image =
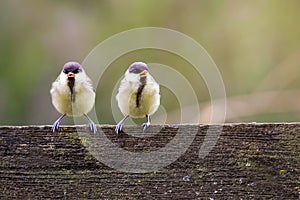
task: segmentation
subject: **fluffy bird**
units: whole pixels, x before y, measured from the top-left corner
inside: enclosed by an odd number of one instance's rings
[[[57,131],[62,120],[66,116],[74,117],[78,117],[84,115],[89,122],[89,129],[94,133],[98,132],[96,126],[92,120],[88,117],[87,113],[91,110],[94,105],[95,101],[95,93],[90,79],[85,72],[79,63],[75,62],[68,62],[64,65],[60,74],[56,80],[52,83],[52,87],[50,92],[52,99],[52,103],[58,112],[62,114],[54,123],[52,127],[53,132]]]
[[[159,86],[151,75],[149,74],[148,67],[145,63],[141,62],[135,62],[130,65],[125,74],[125,77],[122,79],[116,98],[119,107],[124,116],[124,118],[116,125],[115,131],[118,135],[121,131],[125,121],[128,117],[137,118],[142,118],[146,117],[147,122],[142,124],[144,132],[150,125],[150,115],[154,114],[157,110],[160,104]]]

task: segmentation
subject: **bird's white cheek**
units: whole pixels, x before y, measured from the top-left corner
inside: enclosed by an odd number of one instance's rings
[[[132,82],[139,82],[140,78],[141,77],[137,74],[127,74],[125,77],[127,81]]]
[[[61,73],[59,77],[59,80],[60,82],[65,81],[67,82],[68,77],[67,74],[63,73]]]
[[[75,82],[80,82],[78,83],[83,82],[87,79],[86,78],[85,74],[81,73],[77,74],[76,74],[75,78]]]

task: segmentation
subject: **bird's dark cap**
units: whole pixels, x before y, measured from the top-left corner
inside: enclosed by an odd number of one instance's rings
[[[63,71],[66,75],[67,74],[71,72],[75,74],[76,74],[82,71],[82,68],[80,64],[76,62],[68,62],[64,65],[63,70]]]
[[[133,73],[138,74],[144,71],[148,71],[148,67],[145,63],[141,62],[135,62],[130,65],[128,71],[129,69],[129,73]]]

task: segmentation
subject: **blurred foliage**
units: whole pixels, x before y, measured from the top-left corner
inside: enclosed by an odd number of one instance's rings
[[[0,114],[0,124],[4,125],[11,124],[51,124],[57,118],[58,114],[52,106],[49,91],[51,84],[56,78],[65,62],[72,60],[82,62],[88,54],[97,44],[115,34],[133,28],[150,26],[168,28],[179,31],[191,37],[201,44],[208,52],[216,63],[222,75],[225,85],[229,104],[228,111],[231,117],[227,121],[297,121],[300,116],[300,103],[294,100],[299,99],[300,81],[300,28],[299,24],[300,14],[299,10],[300,0],[268,0],[240,1],[236,0],[222,1],[216,0],[206,1],[192,0],[188,1],[174,0],[153,1],[147,0],[143,1],[135,0],[84,1],[8,0],[1,0],[0,5]],[[96,109],[101,122],[114,124],[109,107],[105,104],[112,98],[111,91],[115,84],[131,62],[137,60],[143,60],[147,62],[162,62],[178,68],[186,62],[163,52],[151,52],[151,50],[145,50],[141,52],[133,52],[123,56],[114,62],[104,78],[100,83],[106,85],[105,89],[98,91]],[[201,104],[209,101],[209,95],[204,82],[200,80],[199,88],[195,88]],[[167,110],[173,111],[179,105],[169,100],[175,97],[166,89],[161,90],[166,94],[162,100]],[[246,113],[251,107],[259,104],[268,104],[268,109],[261,109],[254,113]],[[281,106],[278,102],[282,97],[285,109],[278,112],[276,108],[271,106],[273,101],[277,102],[274,106]],[[181,70],[181,72],[192,81],[201,77],[195,78],[192,71]],[[238,97],[242,95],[256,95],[257,99],[246,103],[245,99]],[[268,91],[272,91],[276,93],[267,101],[262,94]],[[282,96],[282,91],[288,91],[289,96]],[[234,110],[245,111],[236,115]]]

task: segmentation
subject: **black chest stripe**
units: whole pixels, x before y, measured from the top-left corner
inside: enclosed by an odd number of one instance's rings
[[[74,92],[75,78],[73,77],[69,77],[68,80],[68,85],[70,89],[71,95],[71,100],[74,104],[75,100],[75,90]]]
[[[146,78],[148,77],[141,77],[140,79],[140,83],[139,87],[137,91],[136,100],[136,107],[139,107],[140,105],[141,98],[143,90],[146,84]]]

